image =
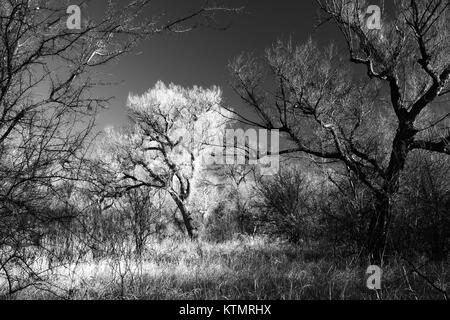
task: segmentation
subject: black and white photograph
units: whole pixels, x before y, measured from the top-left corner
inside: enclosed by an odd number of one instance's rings
[[[0,300],[93,301],[179,301],[166,307],[166,319],[267,319],[282,311],[274,302],[324,301],[449,300],[450,280],[450,0],[0,0]]]

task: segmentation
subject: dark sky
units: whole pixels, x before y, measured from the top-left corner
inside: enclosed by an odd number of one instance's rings
[[[122,125],[126,120],[125,110],[127,97],[130,92],[141,94],[153,86],[159,80],[184,86],[200,85],[206,87],[217,85],[223,89],[226,103],[238,109],[242,108],[242,104],[228,85],[230,78],[227,64],[236,56],[243,52],[253,52],[259,55],[276,40],[281,37],[285,39],[292,37],[295,41],[302,42],[311,37],[324,42],[341,40],[337,32],[327,25],[314,32],[314,26],[318,20],[318,10],[315,0],[216,0],[231,7],[245,7],[245,13],[227,18],[232,24],[231,28],[225,31],[209,29],[200,29],[180,35],[159,35],[148,40],[136,49],[134,53],[110,65],[107,71],[110,75],[110,80],[121,81],[121,83],[98,91],[97,94],[115,97],[109,109],[99,115],[99,126]],[[154,2],[154,12],[166,11],[169,16],[176,16],[183,12],[189,12],[203,3],[203,0],[159,0]],[[103,1],[95,1],[93,10],[100,11]],[[150,9],[148,14],[154,13]]]

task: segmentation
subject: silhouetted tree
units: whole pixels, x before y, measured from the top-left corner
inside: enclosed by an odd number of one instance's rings
[[[447,0],[404,0],[395,2],[396,17],[392,22],[384,18],[381,30],[369,30],[363,14],[366,8],[366,1],[325,0],[318,2],[328,20],[334,23],[345,37],[351,64],[365,66],[368,78],[362,78],[357,69],[353,72],[333,47],[326,50],[317,47],[312,41],[300,46],[279,42],[266,54],[266,65],[262,64],[252,57],[240,56],[232,66],[235,81],[234,88],[244,101],[256,111],[262,121],[242,120],[269,129],[278,129],[295,144],[294,148],[283,150],[280,154],[303,152],[315,157],[337,161],[368,188],[376,197],[376,206],[367,229],[366,249],[372,261],[380,264],[391,217],[392,200],[399,187],[399,179],[411,150],[419,149],[450,155],[448,121],[449,113],[439,107],[446,95],[450,94],[450,44],[447,40],[450,36],[450,6]],[[267,85],[267,76],[274,81],[272,86]]]

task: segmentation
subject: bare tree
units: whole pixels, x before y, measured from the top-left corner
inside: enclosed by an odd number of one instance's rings
[[[398,191],[401,173],[412,150],[419,149],[446,154],[450,154],[450,134],[448,123],[450,113],[441,108],[449,103],[443,99],[450,91],[450,44],[447,40],[450,36],[450,2],[441,0],[420,1],[416,0],[396,1],[396,18],[392,21],[383,21],[381,30],[369,30],[363,14],[367,4],[363,1],[330,0],[318,1],[327,19],[335,24],[345,37],[351,64],[365,66],[368,78],[362,77],[356,68],[352,71],[333,47],[327,50],[320,49],[311,41],[301,46],[278,42],[266,55],[266,63],[262,64],[252,57],[240,56],[232,65],[234,77],[234,88],[244,101],[256,111],[261,121],[241,118],[245,122],[269,129],[277,129],[293,142],[295,147],[279,152],[283,154],[303,152],[313,157],[340,163],[342,169],[346,170],[372,191],[376,199],[376,207],[368,225],[366,249],[373,262],[380,263],[389,225],[393,196]],[[267,85],[267,76],[273,80],[272,85]]]
[[[0,4],[0,246],[2,253],[0,259],[0,270],[8,280],[10,294],[23,286],[10,277],[8,264],[17,263],[30,270],[29,263],[21,252],[21,248],[37,245],[41,236],[38,227],[42,221],[52,194],[62,181],[79,179],[81,161],[85,156],[85,145],[93,127],[95,114],[98,109],[107,105],[109,99],[92,97],[89,90],[102,83],[102,77],[97,74],[98,67],[130,51],[138,41],[161,32],[184,32],[205,24],[221,27],[213,18],[220,12],[236,11],[231,9],[210,6],[208,2],[202,7],[184,16],[164,20],[158,12],[148,15],[150,0],[135,0],[119,7],[110,0],[103,16],[96,20],[84,18],[80,29],[68,29],[67,24],[67,5],[60,1],[46,0],[4,0]],[[144,12],[148,18],[143,17]]]
[[[197,87],[186,89],[173,85],[167,86],[161,82],[142,96],[130,96],[128,105],[130,118],[133,124],[127,132],[116,132],[111,130],[105,139],[105,146],[106,156],[101,156],[104,160],[103,165],[109,166],[113,173],[109,175],[114,183],[110,184],[113,188],[106,188],[104,197],[115,197],[136,188],[148,187],[162,190],[168,193],[173,200],[181,214],[187,232],[190,238],[195,238],[195,230],[188,205],[188,201],[193,188],[192,181],[195,175],[202,167],[201,153],[208,147],[208,142],[223,129],[226,121],[219,112],[221,107],[221,91],[217,88],[205,90]]]

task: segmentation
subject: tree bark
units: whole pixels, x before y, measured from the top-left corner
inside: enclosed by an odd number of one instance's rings
[[[374,213],[373,211],[368,229],[366,249],[368,255],[371,263],[375,265],[381,265],[383,259],[383,255],[386,243],[387,237],[390,209],[389,196],[379,196],[376,200]]]
[[[381,192],[376,195],[375,210],[372,215],[368,230],[367,242],[366,249],[372,264],[381,265],[385,248],[389,226],[391,210],[391,205],[390,200],[394,194],[398,192],[399,189],[400,175],[405,166],[408,155],[410,151],[409,144],[415,133],[412,123],[407,121],[404,114],[399,114],[400,124],[393,142],[389,165],[383,178],[384,184]]]
[[[195,229],[192,224],[192,218],[190,213],[185,203],[184,202],[177,194],[171,193],[171,195],[181,213],[186,230],[190,239],[195,239],[196,235],[195,234]]]

